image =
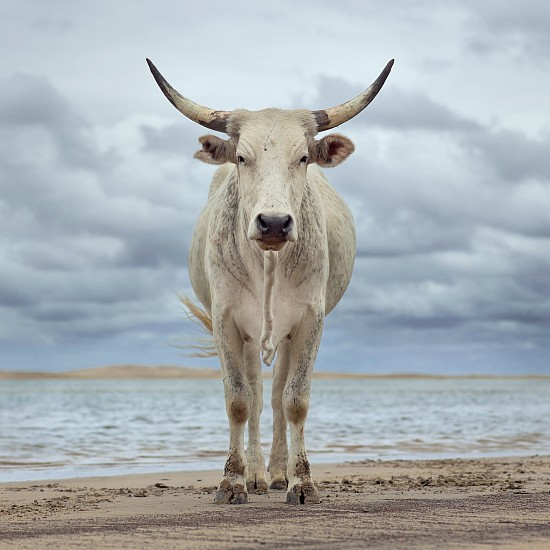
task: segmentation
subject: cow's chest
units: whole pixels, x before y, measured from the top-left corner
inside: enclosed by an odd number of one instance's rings
[[[261,334],[264,315],[264,275],[259,265],[253,270],[248,270],[243,267],[231,273],[225,264],[217,262],[210,267],[210,284],[212,291],[212,310],[228,314],[235,323],[244,339],[258,342]],[[281,262],[277,268],[272,292],[271,311],[273,318],[273,341],[278,342],[295,332],[304,317],[310,315],[312,311],[324,311],[326,277],[323,269],[315,268],[307,271],[302,267]]]

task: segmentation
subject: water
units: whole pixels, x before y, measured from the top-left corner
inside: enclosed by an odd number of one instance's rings
[[[222,469],[227,449],[228,432],[221,380],[134,380],[130,381],[22,380],[0,382],[0,482],[83,476],[199,469]],[[393,379],[389,380],[314,380],[306,434],[310,460],[315,463],[370,459],[468,457],[508,455],[550,454],[550,380],[458,380]],[[270,380],[265,383],[265,405],[262,417],[262,441],[267,460],[271,441]]]

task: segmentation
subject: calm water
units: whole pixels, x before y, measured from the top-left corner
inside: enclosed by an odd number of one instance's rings
[[[222,469],[227,448],[228,433],[221,380],[131,381],[29,381],[0,381],[0,481],[18,481],[35,479],[187,469]],[[419,458],[550,454],[550,380],[338,380],[334,381],[314,381],[306,435],[311,462],[319,462],[387,458]],[[265,406],[262,418],[263,441],[267,459],[271,441],[270,381],[265,383]]]

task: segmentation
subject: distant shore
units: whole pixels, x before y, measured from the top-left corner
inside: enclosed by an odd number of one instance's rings
[[[60,372],[18,371],[0,371],[0,380],[20,380],[57,379],[68,380],[72,379],[81,380],[114,380],[165,379],[221,379],[222,375],[220,369],[171,366],[115,365]],[[414,373],[373,374],[317,371],[313,374],[314,379],[324,380],[347,379],[383,380],[394,379],[419,379],[438,380],[465,379],[469,380],[476,379],[482,380],[503,379],[517,380],[550,379],[550,375],[538,374],[512,375],[477,375],[473,374],[463,375],[445,375]],[[264,369],[263,374],[264,378],[272,378],[272,369]]]

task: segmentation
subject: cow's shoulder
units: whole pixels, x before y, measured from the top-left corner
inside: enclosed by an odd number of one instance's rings
[[[219,193],[219,191],[224,189],[233,176],[235,172],[235,165],[232,163],[225,163],[218,168],[214,174],[210,185],[208,198],[211,200],[215,198]]]

